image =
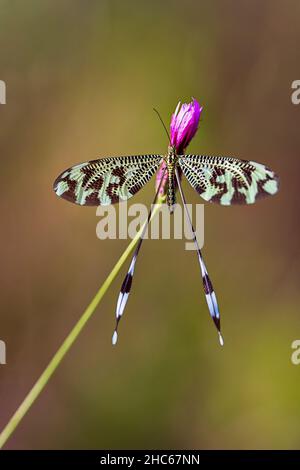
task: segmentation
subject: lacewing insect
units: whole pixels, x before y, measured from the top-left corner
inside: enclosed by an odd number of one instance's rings
[[[181,173],[185,176],[189,183],[205,201],[217,203],[227,206],[233,204],[252,204],[260,198],[270,195],[274,195],[278,190],[278,178],[273,171],[264,165],[253,161],[240,160],[234,157],[179,154],[178,150],[186,147],[196,132],[202,108],[194,109],[198,103],[194,100],[190,105],[183,105],[181,111],[177,108],[172,118],[170,143],[166,155],[146,155],[111,157],[107,157],[75,165],[61,173],[55,181],[53,187],[57,195],[73,203],[86,206],[109,205],[130,199],[143,187],[160,168],[162,169],[160,180],[153,203],[157,201],[158,196],[165,179],[167,184],[167,203],[171,213],[176,200],[176,185],[179,191],[196,247],[205,295],[210,314],[218,331],[220,342],[223,346],[223,338],[221,334],[220,315],[217,301],[213,286],[208,274],[187,207],[181,184]],[[137,257],[141,247],[144,235],[151,217],[151,211],[135,250],[127,273],[124,279],[117,302],[116,315],[116,324],[112,339],[113,344],[116,344],[118,336],[117,332],[119,323],[124,311],[130,293]]]

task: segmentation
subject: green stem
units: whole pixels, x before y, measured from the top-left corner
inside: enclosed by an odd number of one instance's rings
[[[47,383],[54,373],[62,360],[73,344],[86,324],[93,314],[96,308],[100,302],[138,241],[144,227],[144,224],[123,253],[106,279],[86,309],[80,318],[57,351],[43,372],[18,408],[13,415],[3,430],[0,435],[0,448],[2,448],[31,407],[45,387]],[[151,218],[155,215],[159,208],[162,200],[159,200],[159,203],[154,206]]]

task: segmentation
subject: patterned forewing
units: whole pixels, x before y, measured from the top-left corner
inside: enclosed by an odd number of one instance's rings
[[[72,167],[63,172],[55,181],[53,187],[57,195],[71,202],[81,205],[107,205],[119,202],[130,198],[140,190],[150,179],[157,170],[162,160],[162,156],[158,155],[138,155],[136,156],[108,157],[79,164]]]
[[[200,195],[206,201],[218,203],[222,205],[239,204],[252,204],[258,199],[267,195],[274,195],[278,190],[278,178],[275,173],[264,165],[253,161],[247,161],[229,157],[219,157],[199,155],[184,155],[179,157],[179,164],[185,176],[191,185]]]

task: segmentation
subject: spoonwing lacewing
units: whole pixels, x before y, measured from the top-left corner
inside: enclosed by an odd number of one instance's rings
[[[181,173],[185,176],[189,183],[204,200],[228,206],[234,204],[251,204],[263,197],[276,194],[278,187],[278,178],[273,171],[263,164],[225,156],[217,156],[182,154],[178,155],[174,145],[169,145],[166,155],[155,154],[130,156],[108,157],[98,159],[75,165],[61,173],[54,183],[54,190],[57,195],[73,203],[85,206],[109,205],[130,199],[144,186],[159,169],[163,164],[164,168],[152,207],[157,200],[164,176],[167,175],[167,203],[171,212],[176,200],[176,186],[177,184],[196,247],[205,295],[210,314],[218,331],[220,342],[223,346],[223,338],[221,334],[219,309],[212,283],[209,277],[186,204],[185,198],[181,184]],[[147,226],[151,218],[152,213],[150,208],[147,222],[135,249],[128,271],[124,279],[117,302],[116,315],[116,324],[112,339],[114,345],[117,341],[117,331],[119,322],[123,314],[130,292],[137,258]]]

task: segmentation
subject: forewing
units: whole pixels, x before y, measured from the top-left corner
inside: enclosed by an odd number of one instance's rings
[[[264,165],[253,161],[247,161],[229,157],[219,157],[199,155],[183,155],[179,157],[179,164],[185,176],[191,185],[200,195],[206,201],[218,203],[222,205],[241,204],[252,204],[258,199],[265,196],[275,194],[278,190],[279,179],[274,172]]]
[[[55,181],[53,187],[57,195],[71,202],[81,205],[107,205],[119,202],[128,199],[138,192],[150,179],[152,175],[156,172],[161,162],[163,157],[159,155],[140,155],[136,156],[108,157],[79,164],[72,167],[63,172]]]

